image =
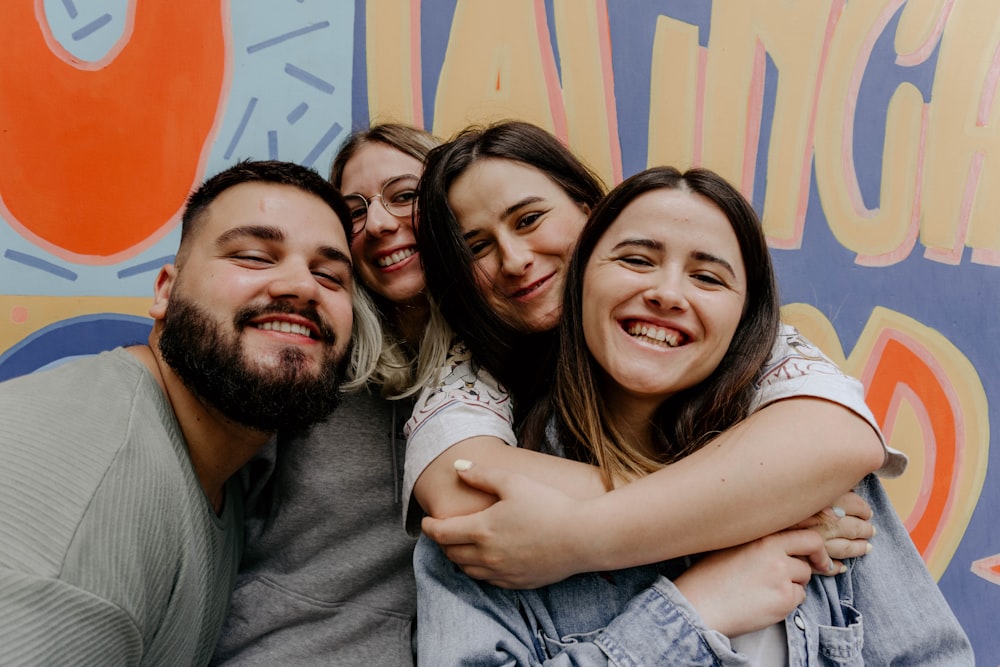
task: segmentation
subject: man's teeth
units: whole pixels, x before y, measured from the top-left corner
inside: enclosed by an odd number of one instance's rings
[[[377,261],[378,266],[382,268],[386,268],[398,263],[410,257],[416,253],[416,249],[411,247],[394,252],[390,255],[379,258]]]
[[[635,337],[642,337],[656,343],[664,345],[668,347],[677,347],[680,342],[680,337],[676,332],[666,329],[636,322],[629,325],[627,333]]]
[[[307,327],[303,325],[295,323],[291,323],[286,321],[268,321],[257,325],[257,328],[269,331],[277,331],[283,333],[292,333],[304,336],[311,337],[311,330]]]

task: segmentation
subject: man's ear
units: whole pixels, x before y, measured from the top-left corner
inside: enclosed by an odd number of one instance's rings
[[[149,310],[149,315],[155,320],[161,320],[164,318],[167,306],[177,274],[177,270],[175,264],[166,264],[158,273],[154,286],[154,298]]]

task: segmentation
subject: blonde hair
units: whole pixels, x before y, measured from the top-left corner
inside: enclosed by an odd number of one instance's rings
[[[364,387],[375,378],[381,359],[381,354],[384,343],[381,319],[376,308],[367,291],[356,279],[352,291],[352,308],[353,314],[352,343],[346,380],[341,388],[346,391],[353,391]]]
[[[454,334],[433,302],[429,303],[428,318],[416,355],[408,350],[401,341],[383,326],[384,316],[379,313],[367,289],[356,282],[353,345],[348,377],[343,389],[350,391],[373,385],[378,386],[382,395],[390,400],[411,397],[433,382],[440,368],[445,365],[448,352],[454,340]]]
[[[452,337],[434,305],[429,303],[429,321],[416,353],[405,343],[391,325],[390,310],[392,304],[356,280],[354,347],[350,364],[349,380],[344,389],[353,390],[372,385],[379,386],[381,395],[393,399],[404,398],[415,394],[436,375],[438,368],[445,363],[446,356]],[[329,179],[340,190],[345,166],[363,146],[374,143],[383,144],[423,162],[428,152],[442,142],[424,129],[402,124],[389,122],[376,124],[369,128],[355,132],[348,137],[333,160]]]

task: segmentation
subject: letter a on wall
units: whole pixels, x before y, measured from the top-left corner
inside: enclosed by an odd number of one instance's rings
[[[4,44],[0,74],[0,215],[18,232],[55,255],[83,263],[109,264],[164,235],[192,187],[199,181],[212,136],[221,97],[228,80],[227,22],[222,3],[203,0],[130,1],[124,32],[113,50],[99,62],[84,62],[72,56],[53,37],[46,18],[43,0],[5,2],[0,28],[0,43]]]

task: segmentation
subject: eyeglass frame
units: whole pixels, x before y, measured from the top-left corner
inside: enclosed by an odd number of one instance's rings
[[[352,214],[352,237],[361,233],[366,227],[369,211],[375,199],[378,198],[384,210],[394,217],[404,219],[412,215],[416,202],[416,197],[405,206],[408,210],[398,213],[389,207],[399,208],[398,204],[387,204],[383,195],[386,188],[404,179],[413,179],[415,183],[419,182],[419,176],[412,174],[402,174],[388,179],[382,184],[379,193],[373,195],[369,198],[359,193],[352,193],[343,196]],[[353,211],[361,209],[350,209],[350,201],[356,198],[364,202],[364,218],[360,225],[353,218]],[[413,188],[415,194],[416,187]]]

